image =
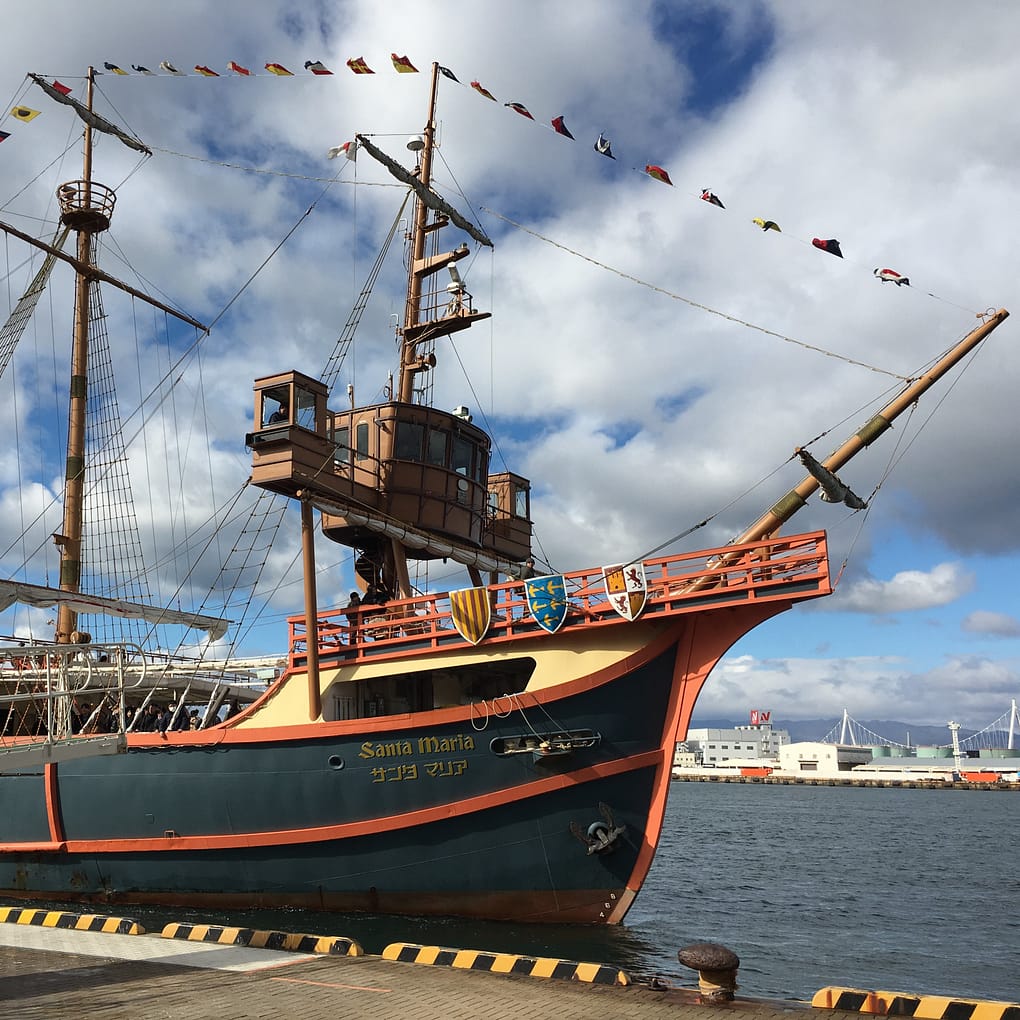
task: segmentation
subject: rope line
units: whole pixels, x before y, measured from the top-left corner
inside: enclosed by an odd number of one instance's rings
[[[481,206],[482,210],[514,227],[552,246],[622,278],[675,300],[683,302],[692,307],[720,317],[726,320],[775,338],[841,361],[904,381],[909,381],[909,377],[848,357],[755,324],[678,294],[658,285],[653,284],[584,254],[535,231],[485,206]]]

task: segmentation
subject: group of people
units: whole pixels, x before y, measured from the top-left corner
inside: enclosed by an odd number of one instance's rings
[[[200,729],[202,724],[201,715],[198,709],[187,710],[185,706],[178,707],[175,703],[163,705],[152,702],[139,713],[131,705],[125,710],[126,727],[133,732],[157,732],[164,734],[170,731],[180,732]]]

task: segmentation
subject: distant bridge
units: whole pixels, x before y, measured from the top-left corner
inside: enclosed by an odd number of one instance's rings
[[[1014,749],[1020,746],[1020,711],[1016,699],[1012,699],[1009,709],[990,724],[959,741],[960,750],[973,751],[993,749]],[[903,742],[885,737],[872,731],[850,716],[848,710],[844,709],[842,720],[835,725],[820,741],[826,743],[859,746],[877,746],[908,747]],[[936,746],[952,748],[951,740]]]

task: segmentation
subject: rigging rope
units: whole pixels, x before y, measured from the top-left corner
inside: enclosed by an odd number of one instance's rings
[[[693,300],[641,279],[584,254],[535,231],[483,205],[482,210],[502,220],[515,228],[567,253],[629,281],[675,300],[683,302],[692,307],[720,317],[726,320],[780,340],[799,346],[816,353],[904,381],[909,381],[909,378],[886,369],[845,356],[763,327]]]

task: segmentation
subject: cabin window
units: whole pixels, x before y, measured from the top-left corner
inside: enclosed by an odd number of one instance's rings
[[[355,432],[356,441],[355,444],[355,454],[357,460],[363,460],[368,456],[369,438],[369,427],[367,422],[359,422],[356,427]]]
[[[351,460],[350,441],[350,431],[349,427],[345,426],[335,430],[334,435],[335,448],[334,457],[334,463],[337,465],[349,465]]]
[[[294,418],[294,423],[301,427],[314,432],[316,428],[316,399],[315,394],[296,386],[295,387],[296,414]]]
[[[424,438],[424,426],[416,423],[399,422],[397,427],[396,438],[394,446],[394,457],[399,460],[416,461],[421,461]]]
[[[445,467],[447,462],[447,451],[448,433],[442,430],[431,430],[428,437],[427,460],[429,464],[441,467]]]
[[[471,477],[475,445],[462,436],[455,436],[453,440],[451,464],[451,469],[460,474]]]
[[[488,495],[488,504],[490,516],[494,518],[499,515],[499,493],[494,490],[489,490]]]
[[[519,518],[528,519],[528,489],[521,487],[516,487],[514,494],[514,515]]]
[[[263,427],[290,423],[288,387],[283,387],[262,391],[261,423]]]

